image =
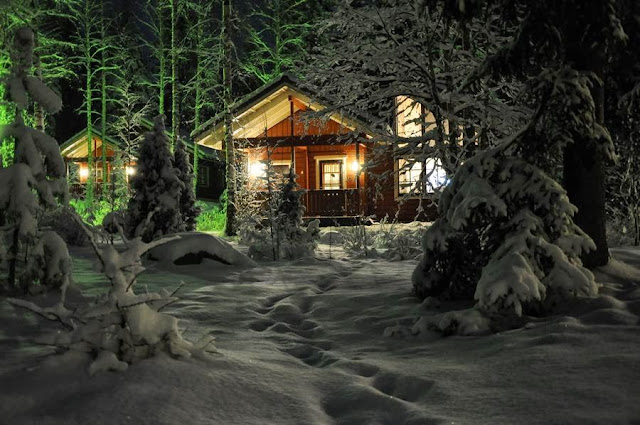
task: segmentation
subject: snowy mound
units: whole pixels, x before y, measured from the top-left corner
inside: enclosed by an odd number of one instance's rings
[[[211,259],[227,265],[246,267],[255,267],[256,263],[244,254],[237,250],[227,242],[215,236],[206,233],[190,232],[179,233],[180,239],[166,243],[149,251],[148,258],[152,260],[156,260],[163,263],[173,263],[178,265],[195,264],[199,264],[203,258]]]

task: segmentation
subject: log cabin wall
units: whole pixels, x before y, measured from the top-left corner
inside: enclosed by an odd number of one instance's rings
[[[421,199],[415,198],[403,199],[396,197],[397,175],[395,169],[393,149],[389,146],[379,144],[374,147],[368,167],[370,175],[367,186],[367,203],[368,207],[367,214],[376,216],[376,220],[382,220],[387,214],[391,220],[396,216],[400,222],[409,222],[415,220],[431,221],[437,219],[437,205],[429,198],[422,198],[422,207],[424,211],[419,214],[417,212]]]

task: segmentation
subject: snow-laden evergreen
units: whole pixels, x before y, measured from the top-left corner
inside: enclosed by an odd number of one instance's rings
[[[595,248],[592,240],[572,222],[572,217],[576,211],[561,186],[538,168],[521,159],[508,156],[502,149],[492,149],[476,156],[464,164],[455,175],[451,184],[444,190],[439,207],[440,217],[426,233],[423,239],[424,256],[412,276],[414,291],[421,298],[444,295],[461,298],[474,298],[482,310],[489,312],[511,312],[521,316],[524,312],[539,311],[544,302],[567,296],[591,296],[598,293],[592,273],[581,266],[580,255]]]
[[[177,169],[179,178],[183,184],[183,188],[179,200],[179,209],[182,220],[181,230],[185,231],[196,231],[196,220],[200,212],[200,208],[196,206],[196,199],[193,182],[194,178],[193,169],[189,160],[189,155],[185,148],[184,142],[180,137],[176,144],[174,155],[175,159],[175,168]]]
[[[238,219],[241,242],[249,246],[248,252],[250,257],[258,259],[270,259],[274,260],[291,259],[313,256],[319,237],[319,221],[315,220],[305,226],[303,222],[304,208],[301,198],[304,193],[296,181],[297,176],[291,168],[282,184],[277,185],[278,177],[271,166],[271,162],[268,158],[265,162],[265,175],[262,179],[267,190],[257,197],[256,193],[260,188],[255,181],[250,181],[248,186],[239,192],[240,196],[247,192],[245,199],[239,198]]]
[[[160,115],[155,118],[153,131],[147,133],[138,153],[138,161],[135,175],[131,179],[131,183],[134,193],[129,203],[127,213],[127,226],[126,231],[129,237],[141,236],[143,241],[147,242],[167,234],[180,231],[182,220],[180,213],[180,198],[184,185],[181,181],[174,166],[174,159],[169,149],[169,139],[165,131],[164,116]]]
[[[38,218],[45,209],[56,207],[60,201],[66,202],[68,196],[65,166],[56,140],[42,132],[24,125],[23,113],[30,105],[31,100],[37,103],[48,113],[53,114],[60,110],[62,103],[60,97],[34,76],[29,75],[33,62],[34,34],[30,28],[21,28],[16,31],[12,60],[12,71],[5,81],[9,100],[17,105],[14,122],[2,129],[0,139],[12,138],[15,143],[14,165],[0,169],[0,223],[2,227],[2,243],[7,245],[2,250],[2,272],[8,275],[7,280],[10,287],[15,286],[19,279],[26,288],[36,282],[44,284],[54,280],[57,286],[67,280],[70,269],[66,267],[57,267],[66,248],[60,238],[48,233],[40,234],[38,228]],[[25,264],[25,255],[33,245],[32,258]]]
[[[280,199],[278,205],[276,224],[277,231],[281,234],[280,253],[280,258],[297,258],[305,256],[312,256],[315,250],[319,236],[319,221],[314,221],[305,227],[303,221],[303,217],[305,209],[301,199],[305,192],[300,187],[296,180],[298,176],[291,167],[285,181],[281,185],[279,193]]]

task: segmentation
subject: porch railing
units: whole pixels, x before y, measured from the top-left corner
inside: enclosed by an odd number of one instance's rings
[[[364,201],[362,197],[364,193],[362,189],[342,189],[340,190],[308,190],[304,197],[304,202],[306,209],[305,216],[353,216],[360,215],[363,209]]]

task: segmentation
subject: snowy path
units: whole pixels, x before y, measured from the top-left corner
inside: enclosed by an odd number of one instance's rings
[[[578,314],[578,318],[560,315],[540,322],[531,327],[484,337],[382,337],[385,327],[410,323],[425,310],[411,296],[409,278],[415,262],[388,262],[381,260],[322,260],[262,265],[248,271],[215,266],[206,259],[200,266],[164,266],[141,275],[139,290],[174,286],[181,280],[188,282],[180,295],[183,298],[166,310],[179,317],[187,339],[195,340],[204,333],[215,334],[220,355],[204,360],[175,361],[162,356],[133,366],[124,374],[109,373],[90,378],[79,364],[67,361],[28,372],[23,368],[34,364],[33,359],[0,363],[0,424],[307,424],[328,425],[479,424],[640,424],[640,344],[638,279],[625,267],[613,267],[600,277],[610,283],[608,291],[624,301],[605,296]],[[93,292],[101,281],[89,268],[89,261],[78,261],[75,267]],[[640,261],[639,251],[624,251],[628,262]],[[0,347],[15,351],[15,341],[9,342],[4,333]],[[0,309],[0,321],[10,312]],[[32,324],[28,332],[37,333]]]

